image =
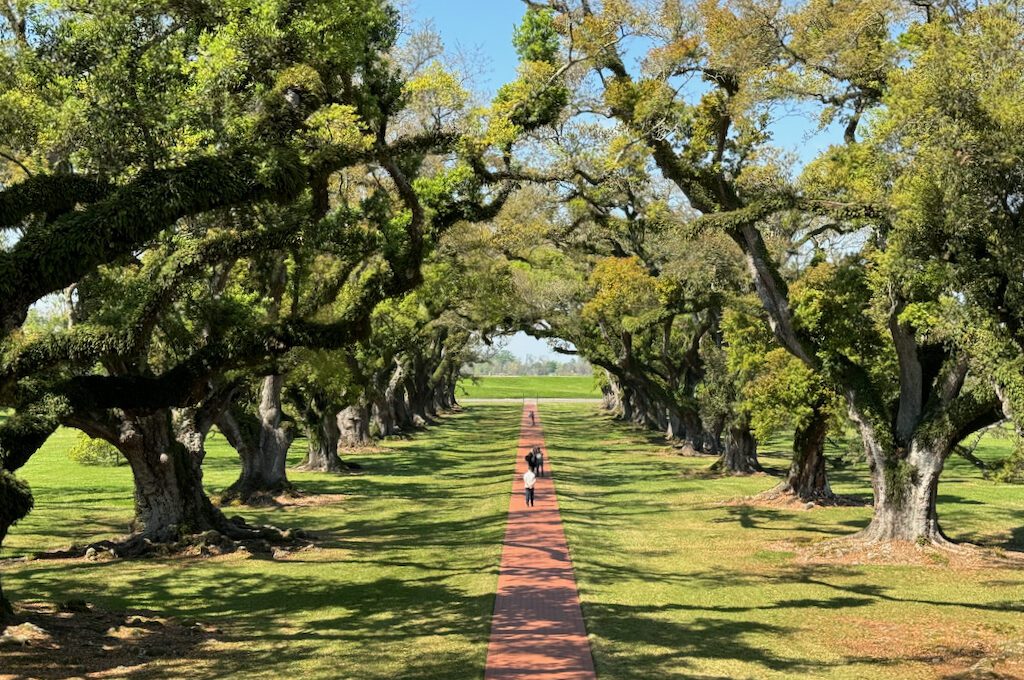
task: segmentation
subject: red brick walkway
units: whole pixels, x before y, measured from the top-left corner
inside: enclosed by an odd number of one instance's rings
[[[580,603],[551,475],[551,465],[548,459],[535,403],[529,402],[524,407],[509,516],[504,544],[484,680],[530,679],[535,680],[591,680],[596,678],[593,662],[581,612]],[[537,479],[535,506],[528,509],[525,504],[522,476],[526,469],[525,456],[533,445],[539,445],[545,453],[545,477]],[[530,426],[529,413],[535,411],[536,425]]]

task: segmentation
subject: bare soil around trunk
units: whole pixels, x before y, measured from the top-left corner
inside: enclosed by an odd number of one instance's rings
[[[867,507],[871,502],[855,497],[832,494],[830,496],[804,500],[794,493],[790,491],[773,488],[752,496],[748,496],[728,501],[726,505],[789,509],[796,510],[812,510],[827,507]]]
[[[982,547],[966,543],[952,544],[948,547],[904,541],[868,542],[855,535],[799,546],[791,541],[784,542],[789,550],[796,552],[796,562],[800,564],[841,565],[879,565],[914,566],[969,571],[1002,568],[1024,569],[1024,553],[993,548]]]
[[[154,659],[188,658],[215,644],[222,633],[215,625],[171,618],[147,611],[111,611],[83,601],[72,601],[55,604],[19,603],[16,609],[17,622],[0,632],[0,680],[28,678],[60,678],[79,677],[98,678],[131,676],[139,672]]]

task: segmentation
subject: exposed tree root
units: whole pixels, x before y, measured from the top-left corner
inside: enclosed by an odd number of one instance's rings
[[[707,457],[718,456],[719,454],[710,453],[705,451],[696,449],[691,443],[681,440],[675,440],[670,443],[677,455],[688,457]]]
[[[265,507],[277,505],[276,499],[280,497],[298,497],[303,493],[287,480],[270,486],[244,484],[237,482],[229,487],[220,495],[219,502],[221,506],[240,504],[255,507]]]
[[[862,531],[852,535],[833,539],[798,549],[800,562],[828,564],[884,564],[947,567],[961,569],[978,569],[1008,566],[1018,568],[1024,566],[1024,554],[1013,553],[968,543],[958,543],[943,537],[937,540],[886,540],[868,537]]]
[[[110,559],[176,555],[209,556],[244,551],[254,554],[272,554],[279,550],[287,551],[305,548],[312,545],[312,535],[301,529],[281,529],[271,526],[251,525],[239,516],[221,522],[219,528],[193,534],[183,534],[162,540],[145,534],[135,534],[119,540],[102,540],[82,546],[74,545],[64,550],[36,553],[35,559],[67,559],[71,558]]]
[[[732,466],[728,464],[720,458],[709,467],[709,471],[725,475],[742,476],[758,474],[767,474],[757,461],[745,463],[739,466]]]
[[[752,496],[743,498],[735,503],[740,504],[758,506],[799,506],[809,509],[816,507],[861,507],[870,505],[870,502],[847,496],[842,496],[829,491],[809,492],[799,493],[784,481],[773,488]]]
[[[322,466],[314,464],[299,464],[292,469],[299,471],[314,472],[335,473],[358,472],[363,470],[363,466],[359,464],[343,460],[340,460],[340,465],[336,464],[328,466]]]

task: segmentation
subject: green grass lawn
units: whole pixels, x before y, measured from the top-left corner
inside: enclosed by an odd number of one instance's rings
[[[1019,569],[956,570],[942,566],[870,566],[801,563],[795,551],[801,545],[851,533],[868,523],[869,508],[835,508],[810,511],[724,505],[721,501],[754,494],[776,484],[772,476],[706,478],[707,457],[682,457],[583,405],[552,404],[542,407],[541,414],[587,623],[601,680],[664,678],[950,678],[1004,645],[1024,640],[1024,573]],[[940,514],[947,532],[957,539],[1002,546],[1005,550],[1024,551],[1024,488],[988,483],[961,458],[952,458],[940,487]],[[856,468],[833,475],[835,491],[867,498],[870,492],[864,469]],[[963,677],[1024,677],[1024,651],[1018,644],[1014,665],[996,665],[997,674]],[[765,464],[782,470],[788,460],[769,451],[762,457]],[[978,455],[995,455],[997,445],[982,445]]]
[[[995,658],[1006,644],[1024,639],[1024,575],[1020,568],[953,569],[938,562],[928,566],[816,564],[799,560],[800,546],[854,532],[868,521],[868,508],[795,510],[723,504],[774,486],[773,476],[708,477],[709,457],[682,457],[645,434],[611,421],[591,404],[544,404],[541,414],[597,667],[602,680],[681,678],[894,678],[1024,677],[1024,649]],[[293,481],[314,494],[342,494],[329,504],[238,511],[256,521],[311,529],[321,537],[319,548],[276,560],[255,555],[101,562],[41,560],[0,565],[12,597],[23,602],[82,598],[114,610],[145,611],[205,622],[221,631],[179,654],[150,661],[132,675],[145,677],[462,678],[481,678],[504,528],[520,405],[475,405],[410,440],[387,442],[381,450],[352,457],[367,467],[364,474],[336,476],[294,472]],[[75,435],[62,431],[22,471],[36,493],[37,509],[6,540],[11,553],[21,554],[124,533],[132,512],[128,468],[90,468],[67,462],[65,449]],[[987,482],[965,460],[952,458],[939,491],[945,529],[955,538],[1024,551],[1024,489]],[[205,482],[214,494],[237,475],[237,459],[219,436],[211,443]],[[836,491],[865,498],[870,494],[864,468],[856,466],[832,474]],[[979,447],[978,456],[991,459],[1005,454],[1008,442],[995,440]],[[787,457],[768,444],[763,463],[782,470]],[[990,657],[992,665],[966,676],[957,675]]]
[[[205,622],[222,630],[216,641],[190,650],[182,659],[151,661],[146,670],[153,677],[366,678],[470,678],[482,675],[505,522],[520,410],[514,404],[476,407],[471,415],[446,416],[444,423],[407,441],[387,442],[383,451],[351,456],[366,467],[363,474],[335,476],[312,473],[291,473],[299,487],[317,494],[344,494],[337,502],[325,505],[261,510],[230,509],[254,520],[309,529],[321,537],[319,550],[294,553],[284,560],[237,556],[102,562],[42,560],[8,565],[3,572],[5,586],[16,601],[85,599],[115,610],[147,610]],[[4,546],[14,554],[56,548],[125,532],[132,513],[129,468],[88,468],[67,461],[65,450],[75,435],[62,430],[24,468],[21,475],[32,485],[38,507],[12,531]],[[232,483],[238,472],[237,457],[218,435],[211,444],[205,474],[207,488],[213,493]],[[298,462],[302,452],[297,445],[291,462]]]
[[[601,393],[592,377],[568,376],[483,376],[476,378],[466,378],[460,381],[457,393],[458,398],[478,399],[511,398],[517,399],[530,398],[601,398]]]

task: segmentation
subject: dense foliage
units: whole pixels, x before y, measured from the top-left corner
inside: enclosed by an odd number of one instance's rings
[[[906,3],[901,0],[529,1],[512,41],[520,60],[516,77],[486,103],[431,31],[404,33],[401,12],[386,0],[17,2],[4,4],[0,79],[0,342],[0,405],[11,413],[0,425],[0,537],[32,508],[31,492],[14,474],[59,426],[75,427],[129,462],[135,483],[135,532],[123,554],[210,530],[235,540],[282,538],[279,531],[228,520],[203,490],[204,441],[216,426],[239,453],[241,473],[222,501],[263,502],[293,491],[285,465],[288,449],[300,433],[309,441],[305,468],[335,473],[356,466],[349,451],[426,424],[454,404],[463,367],[488,360],[494,338],[523,330],[598,369],[608,409],[735,474],[759,470],[758,441],[792,434],[793,464],[774,494],[831,503],[825,438],[855,432],[875,489],[874,519],[860,538],[946,544],[935,504],[944,463],[965,438],[1007,417],[1024,433],[1024,275],[1020,256],[1024,198],[1024,22],[1015,2]],[[795,158],[776,135],[782,114],[803,113],[806,134],[831,133],[835,143],[816,157]],[[997,475],[1006,481],[1021,477],[1020,452]]]

